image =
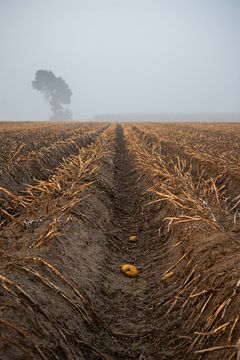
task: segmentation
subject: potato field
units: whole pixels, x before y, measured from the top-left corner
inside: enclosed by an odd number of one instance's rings
[[[240,124],[159,124],[137,123],[121,124],[97,123],[30,123],[0,123],[0,360],[154,360],[207,359],[240,360]]]

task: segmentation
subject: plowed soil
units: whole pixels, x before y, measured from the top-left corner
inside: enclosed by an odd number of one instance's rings
[[[20,213],[15,222],[4,226],[0,235],[1,282],[0,293],[0,360],[46,359],[53,360],[78,359],[95,360],[99,359],[118,360],[236,359],[237,354],[235,345],[239,337],[239,327],[238,318],[231,334],[231,338],[227,344],[224,332],[227,328],[228,339],[233,324],[230,320],[239,314],[240,304],[238,278],[240,272],[239,233],[235,231],[232,242],[222,233],[208,230],[205,225],[193,225],[189,231],[189,226],[184,224],[176,230],[168,231],[163,219],[172,211],[166,204],[146,205],[153,200],[148,190],[152,185],[147,173],[140,173],[131,146],[127,133],[120,124],[114,128],[113,140],[108,149],[108,153],[93,164],[86,179],[81,180],[81,185],[92,183],[82,193],[81,200],[65,215],[59,220],[61,229],[53,238],[42,246],[33,246],[53,219],[49,207],[64,207],[67,203],[60,193],[53,197],[48,204],[43,199],[32,212]],[[211,307],[212,315],[225,300],[229,301],[218,327],[222,326],[222,331],[217,331],[213,338],[209,334],[197,341],[195,332],[201,329],[203,313]],[[125,276],[120,270],[121,264],[131,264],[137,267],[139,276],[132,278]],[[168,272],[174,270],[174,278],[166,282],[161,280],[161,275]],[[224,348],[198,354],[197,350],[216,346]],[[137,236],[137,242],[128,241],[131,235]],[[65,186],[71,188],[71,176]],[[94,146],[90,144],[83,156]],[[195,295],[203,292],[204,299]],[[214,326],[205,331],[211,333]]]

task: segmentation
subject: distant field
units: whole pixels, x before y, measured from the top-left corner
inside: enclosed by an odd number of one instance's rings
[[[5,123],[0,124],[0,359],[70,359],[121,359],[156,360],[173,359],[240,359],[240,218],[240,124],[170,124],[44,123]],[[123,264],[134,265],[139,272],[132,277],[120,270]]]

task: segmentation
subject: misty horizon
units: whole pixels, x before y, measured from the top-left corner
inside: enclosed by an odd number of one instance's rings
[[[2,52],[0,74],[1,81],[0,92],[0,120],[42,120],[49,119],[50,111],[48,104],[39,93],[33,90],[31,85],[37,70],[42,69],[54,72],[57,77],[62,77],[72,89],[73,94],[70,106],[74,119],[94,119],[105,114],[115,115],[124,114],[194,114],[233,114],[233,117],[240,112],[239,92],[240,84],[240,46],[238,36],[240,28],[239,18],[240,12],[240,4],[235,0],[218,0],[196,2],[188,0],[179,1],[175,0],[131,0],[97,0],[84,1],[71,0],[67,2],[62,0],[45,1],[15,0],[10,1],[0,0],[1,35],[0,35]]]

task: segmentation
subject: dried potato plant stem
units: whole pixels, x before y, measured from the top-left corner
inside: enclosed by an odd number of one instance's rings
[[[9,328],[22,336],[30,342],[32,343],[36,351],[41,358],[41,359],[45,360],[49,360],[47,358],[42,351],[39,346],[31,337],[27,332],[21,329],[14,324],[9,321],[5,320],[0,318],[0,324],[1,324],[6,327]]]
[[[66,344],[68,345],[68,341],[64,333],[63,332],[56,323],[56,322],[49,318],[47,314],[39,304],[35,302],[35,300],[21,287],[15,282],[4,276],[0,274],[0,281],[3,288],[8,292],[14,296],[18,297],[17,293],[18,294],[20,294],[23,299],[26,300],[29,305],[36,311],[43,315],[45,319],[52,324],[55,329],[59,332],[63,339]],[[11,290],[9,286],[12,286],[15,290],[16,291]],[[67,350],[69,354],[71,353],[69,349],[67,347],[66,351]]]

